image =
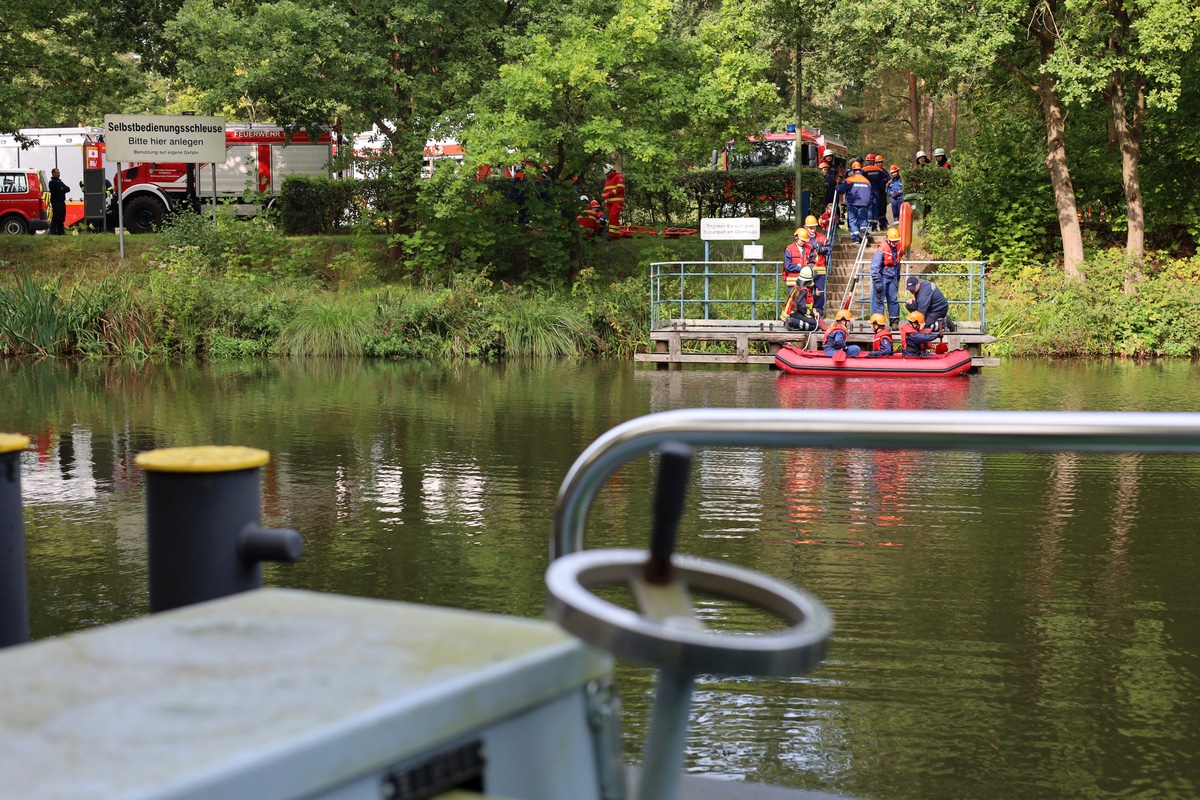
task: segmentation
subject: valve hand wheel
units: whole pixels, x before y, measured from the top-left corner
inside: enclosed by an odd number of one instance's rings
[[[546,571],[548,616],[568,631],[591,644],[632,662],[687,674],[716,673],[734,675],[784,676],[805,672],[820,663],[833,625],[832,615],[818,599],[783,582],[746,569],[719,562],[683,556],[673,556],[673,589],[683,598],[688,588],[752,605],[772,613],[787,623],[787,629],[758,634],[732,634],[707,631],[697,625],[681,624],[668,617],[661,621],[601,599],[592,591],[597,588],[622,584],[634,587],[642,580],[649,555],[646,551],[606,549],[574,552],[554,560]]]

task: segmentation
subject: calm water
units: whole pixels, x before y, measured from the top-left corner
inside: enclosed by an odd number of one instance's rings
[[[1200,796],[1200,558],[1195,539],[1200,460],[1172,456],[772,451],[701,451],[697,456],[679,550],[757,568],[812,590],[835,612],[837,627],[828,662],[810,675],[790,680],[700,679],[687,764],[695,772],[875,798],[1191,798]],[[266,569],[269,584],[540,617],[552,506],[565,471],[588,444],[617,423],[650,412],[695,406],[987,409],[1200,410],[1192,365],[1062,364],[1024,362],[950,382],[809,380],[762,370],[657,372],[622,363],[445,367],[420,364],[278,364],[170,368],[1,364],[0,430],[30,434],[37,449],[23,456],[33,635],[38,638],[146,613],[143,477],[131,460],[142,449],[191,444],[243,444],[272,451],[263,486],[266,522],[299,528],[308,548],[302,563]],[[646,546],[651,468],[643,459],[614,476],[593,506],[588,546]],[[621,667],[631,755],[638,754],[650,686],[648,672]],[[738,622],[736,608],[712,611]]]

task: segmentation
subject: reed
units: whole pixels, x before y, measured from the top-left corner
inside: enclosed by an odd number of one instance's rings
[[[329,296],[319,296],[311,299],[301,306],[296,316],[286,324],[281,334],[280,349],[286,354],[296,357],[333,357],[362,356],[366,342],[375,330],[375,307],[364,300]]]
[[[592,348],[593,331],[584,314],[555,298],[534,297],[500,305],[502,311],[497,323],[503,335],[505,356],[511,357],[551,358],[562,357],[577,357]]]
[[[57,278],[44,282],[37,281],[28,269],[20,269],[9,283],[0,283],[0,349],[6,355],[58,356],[64,354],[69,347],[70,319],[69,307],[61,298],[61,280]]]

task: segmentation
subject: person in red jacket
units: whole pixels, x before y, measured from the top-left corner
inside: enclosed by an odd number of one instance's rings
[[[603,186],[602,195],[607,214],[609,225],[615,227],[620,225],[620,216],[623,206],[625,195],[625,184],[623,176],[613,164],[605,164],[605,181]]]
[[[589,199],[585,194],[579,198],[582,207],[576,218],[578,223],[591,235],[598,233],[602,229],[600,207],[598,201]]]

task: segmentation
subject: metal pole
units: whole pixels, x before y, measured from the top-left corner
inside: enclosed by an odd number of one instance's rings
[[[173,447],[140,453],[135,462],[146,471],[146,490],[150,609],[153,613],[262,587],[261,561],[296,561],[304,550],[299,534],[293,530],[269,530],[261,527],[260,470],[269,460],[269,452],[249,447]]]
[[[652,712],[646,739],[637,797],[649,800],[674,800],[678,793],[691,706],[694,676],[663,668],[657,673]]]
[[[118,227],[121,259],[125,258],[125,244],[124,239],[125,227],[123,221],[123,199],[122,162],[117,162],[117,194],[118,216]]]
[[[591,444],[576,460],[561,484],[554,514],[551,547],[552,559],[583,549],[587,516],[591,503],[609,476],[625,463],[650,453],[669,441],[700,448],[721,447],[948,450],[1003,452],[1154,452],[1200,454],[1200,413],[1029,412],[816,410],[812,409],[686,409],[647,415],[616,426]]]
[[[0,434],[0,648],[29,641],[28,605],[24,529],[20,477],[19,453],[30,445],[28,437],[15,434]]]
[[[217,196],[216,173],[216,163],[211,163],[212,191],[212,218],[214,229],[217,227]]]

